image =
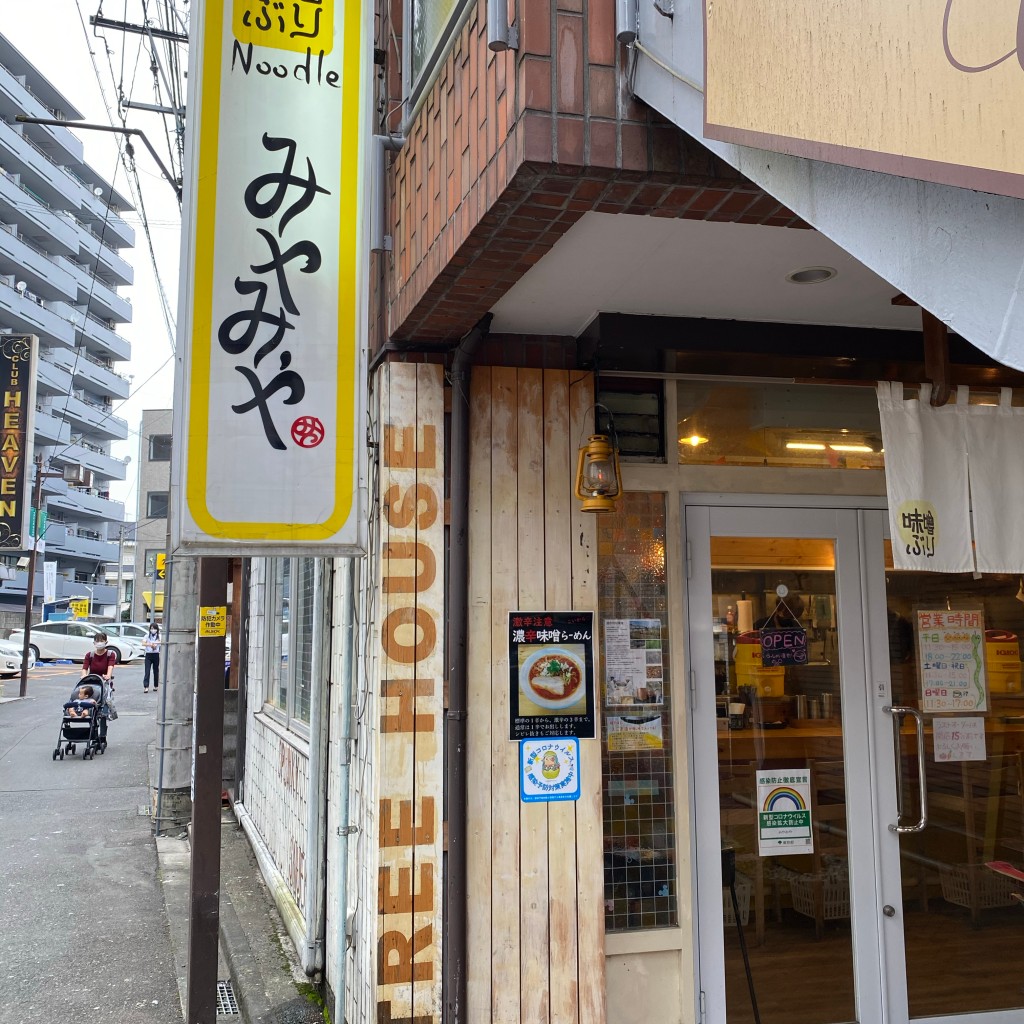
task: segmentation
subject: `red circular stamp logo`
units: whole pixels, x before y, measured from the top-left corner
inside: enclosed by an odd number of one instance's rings
[[[303,416],[296,419],[291,426],[291,435],[296,444],[303,448],[313,448],[317,446],[324,440],[325,430],[322,421],[313,416]]]

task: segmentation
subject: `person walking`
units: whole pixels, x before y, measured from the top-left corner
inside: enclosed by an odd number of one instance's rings
[[[83,659],[82,678],[90,674],[97,674],[110,684],[110,691],[114,693],[113,674],[114,667],[117,663],[117,654],[113,648],[108,647],[108,635],[104,632],[97,632],[94,636],[94,649],[86,653]]]
[[[159,688],[160,636],[159,626],[155,622],[151,622],[148,633],[144,640],[145,659],[144,664],[144,694],[149,692],[151,670],[153,677],[153,688],[155,692]]]

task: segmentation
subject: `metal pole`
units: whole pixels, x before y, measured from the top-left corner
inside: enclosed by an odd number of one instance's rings
[[[22,663],[19,696],[24,698],[27,694],[27,686],[35,578],[35,571],[38,549],[38,540],[41,517],[42,468],[42,454],[36,454],[34,462],[35,468],[34,497],[35,518],[33,523],[31,552],[28,570],[25,605]]]
[[[122,597],[123,577],[123,555],[125,524],[121,523],[119,526],[118,570],[117,579],[117,590],[115,614],[115,622],[120,623],[122,619],[122,605],[123,601]]]
[[[225,634],[203,636],[202,609],[216,608],[226,621],[227,585],[230,562],[228,558],[200,558],[199,563],[199,586],[200,626],[196,637],[197,657],[195,696],[191,854],[188,968],[186,1024],[216,1024],[219,914]]]

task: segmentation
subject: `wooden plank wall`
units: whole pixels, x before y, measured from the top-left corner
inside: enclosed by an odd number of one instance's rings
[[[508,740],[509,715],[508,612],[518,609],[597,609],[595,517],[580,513],[572,490],[578,439],[591,431],[594,379],[574,371],[479,367],[474,370],[471,386],[469,569],[469,890],[468,1020],[476,1024],[605,1024],[604,943],[600,740],[582,741],[582,796],[579,802],[524,804],[519,800],[518,745]]]
[[[381,577],[378,597],[380,650],[378,657],[380,714],[377,762],[379,785],[379,852],[377,910],[377,1021],[412,1020],[426,1024],[441,1024],[441,995],[443,807],[444,539],[444,390],[440,365],[385,364],[380,373],[382,434],[381,445]]]

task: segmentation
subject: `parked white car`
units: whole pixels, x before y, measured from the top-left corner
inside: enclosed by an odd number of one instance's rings
[[[143,648],[143,642],[148,633],[148,623],[124,622],[120,623],[92,624],[106,632],[109,638],[118,637],[123,637],[129,640],[137,647]]]
[[[63,659],[82,662],[86,653],[93,650],[96,634],[101,632],[101,628],[90,623],[72,620],[40,622],[32,626],[30,636],[30,651],[37,660]],[[140,648],[132,641],[123,637],[112,637],[108,635],[109,639],[108,646],[116,652],[119,663],[127,663],[140,657]],[[8,641],[20,649],[24,640],[24,630],[15,630]]]
[[[12,678],[21,674],[23,645],[0,640],[0,678]],[[29,670],[34,667],[36,660],[30,648],[29,657]]]

